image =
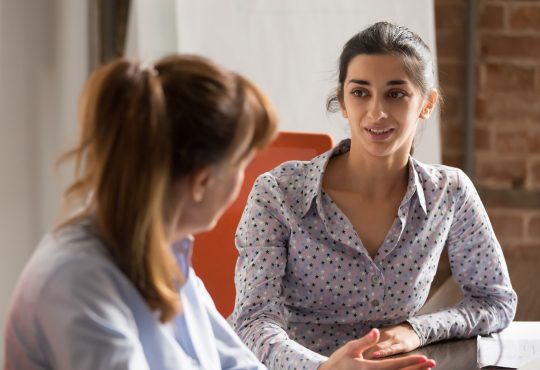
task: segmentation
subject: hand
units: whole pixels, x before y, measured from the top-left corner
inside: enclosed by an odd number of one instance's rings
[[[405,322],[399,325],[380,329],[380,341],[364,354],[365,358],[375,359],[397,354],[412,351],[420,346],[420,339],[410,324]]]
[[[413,355],[400,358],[381,360],[368,360],[363,358],[363,352],[377,344],[380,338],[379,330],[373,328],[367,335],[359,339],[350,341],[335,351],[328,360],[324,362],[319,366],[318,370],[413,370],[426,370],[436,367],[435,361],[428,359],[424,356],[418,355]]]

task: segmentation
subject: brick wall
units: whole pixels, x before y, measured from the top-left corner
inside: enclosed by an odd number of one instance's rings
[[[475,176],[473,180],[480,193],[505,254],[510,257],[540,257],[540,0],[477,0],[476,104],[475,141]],[[446,101],[442,113],[442,151],[443,163],[462,168],[464,149],[464,107],[466,27],[466,0],[435,0],[437,39],[437,48],[440,84]]]

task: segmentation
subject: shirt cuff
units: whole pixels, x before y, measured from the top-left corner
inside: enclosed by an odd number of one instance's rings
[[[417,335],[420,340],[420,346],[423,346],[427,344],[428,340],[427,335],[428,331],[426,327],[427,324],[428,326],[427,320],[424,318],[418,317],[414,317],[406,320],[411,326]]]

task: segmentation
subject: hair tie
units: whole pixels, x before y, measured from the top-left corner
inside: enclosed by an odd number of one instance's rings
[[[146,71],[150,73],[152,75],[157,77],[158,75],[158,71],[155,67],[154,64],[146,62],[142,62],[141,61],[140,66],[141,71]]]

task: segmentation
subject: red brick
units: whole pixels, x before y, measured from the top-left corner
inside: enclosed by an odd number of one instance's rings
[[[475,128],[475,146],[476,150],[489,150],[491,147],[491,132],[489,129],[485,128],[477,128],[479,127]]]
[[[530,220],[528,230],[528,234],[531,238],[536,239],[540,239],[540,215],[536,216],[533,216]]]
[[[501,35],[485,34],[480,37],[481,53],[483,57],[505,57],[510,59],[519,58],[540,58],[540,35]]]
[[[463,150],[464,144],[464,132],[463,127],[446,125],[442,129],[443,134],[442,137],[442,146],[448,149],[452,149]]]
[[[453,93],[449,92],[450,93],[444,95],[444,103],[443,101],[441,112],[443,120],[452,120],[457,119],[462,120],[464,99],[462,94]]]
[[[495,147],[496,151],[503,154],[509,153],[523,154],[529,152],[529,140],[526,132],[521,131],[515,132],[501,131],[503,132],[496,132],[495,137]]]
[[[492,154],[488,155],[481,155],[477,152],[476,161],[476,180],[478,184],[487,187],[510,188],[522,188],[525,182],[526,174],[526,167],[525,158],[514,159],[516,158],[497,157]]]
[[[464,60],[465,56],[465,28],[453,28],[451,29],[445,29],[437,30],[437,36],[436,34],[437,42],[437,46],[438,58],[451,58],[459,60]]]
[[[504,8],[500,6],[494,5],[486,5],[479,8],[478,15],[478,24],[480,28],[485,29],[502,29],[504,26]]]
[[[540,161],[538,161],[534,163],[533,162],[530,173],[527,175],[531,176],[532,180],[532,184],[534,188],[540,188]]]
[[[460,168],[464,169],[463,168],[464,160],[462,152],[452,152],[447,149],[443,146],[442,151],[442,161],[444,165]]]
[[[487,109],[485,99],[484,99],[477,94],[475,101],[475,118],[479,120],[483,120],[486,116]]]
[[[465,27],[466,19],[467,14],[465,4],[462,2],[458,2],[456,3],[436,4],[435,13],[435,21],[436,27],[439,31],[443,28],[452,28],[456,27],[463,28]]]
[[[540,242],[525,242],[521,242],[513,243],[509,243],[510,245],[505,247],[504,254],[505,258],[526,259],[540,259]]]
[[[517,127],[511,131],[500,131],[495,134],[495,147],[498,153],[520,154],[540,153],[540,132],[529,132],[526,127]]]
[[[526,5],[521,5],[521,6],[510,9],[510,25],[512,29],[521,30],[540,30],[540,6],[536,5],[524,6]]]
[[[540,121],[540,104],[538,104],[538,94],[525,92],[525,91],[511,89],[507,90],[487,90],[482,93],[482,114],[477,117],[484,121],[491,122],[495,121],[499,123],[515,126],[516,123],[521,124],[536,122]]]
[[[508,210],[501,209],[493,210],[488,208],[488,214],[497,238],[501,240],[505,240],[523,238],[524,220],[523,215],[517,214],[508,214]]]
[[[465,71],[463,62],[457,63],[440,62],[438,70],[439,76],[439,80],[442,90],[445,91],[456,90],[463,91],[464,86],[465,82]]]
[[[531,66],[523,66],[508,64],[488,64],[485,66],[486,70],[486,79],[484,88],[491,89],[516,89],[521,91],[526,90],[534,90],[535,74],[535,68]]]

